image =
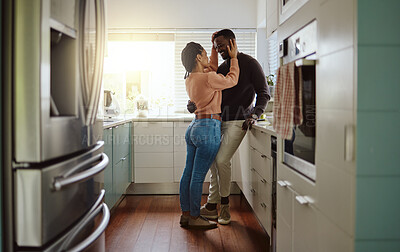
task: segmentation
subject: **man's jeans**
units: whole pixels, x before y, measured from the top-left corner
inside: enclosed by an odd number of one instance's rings
[[[180,183],[180,202],[182,211],[190,211],[190,216],[199,216],[203,183],[206,175],[219,149],[221,138],[221,121],[214,119],[194,119],[186,131],[185,137],[187,148],[186,164]]]

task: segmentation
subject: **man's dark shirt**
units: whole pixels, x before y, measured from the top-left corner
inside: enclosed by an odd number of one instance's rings
[[[238,53],[238,59],[240,71],[238,83],[236,86],[222,91],[222,99],[221,108],[223,121],[238,120],[243,120],[249,117],[253,113],[257,114],[258,118],[263,113],[270,98],[269,90],[266,84],[266,79],[263,70],[257,60],[250,56],[242,53]],[[217,73],[220,73],[226,76],[230,68],[230,59],[226,59],[218,68]],[[253,101],[256,93],[257,97],[255,107],[253,107]]]

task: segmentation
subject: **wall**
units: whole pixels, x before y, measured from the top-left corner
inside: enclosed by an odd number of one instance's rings
[[[139,0],[107,0],[107,7],[108,27],[111,28],[257,28],[257,0],[224,0],[220,1],[206,0],[200,2],[195,0],[175,0],[171,1],[159,0],[149,0],[145,1]]]
[[[385,0],[377,2],[372,0],[358,0],[358,72],[357,76],[358,80],[357,123],[357,185],[355,247],[357,252],[382,251],[400,251],[400,202],[399,198],[400,188],[400,153],[399,149],[400,137],[399,131],[400,127],[400,73],[399,69],[400,51],[400,30],[398,26],[400,22],[400,1],[392,0]]]

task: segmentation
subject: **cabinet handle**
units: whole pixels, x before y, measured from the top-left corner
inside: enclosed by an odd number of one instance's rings
[[[345,153],[345,161],[350,162],[354,160],[354,140],[355,136],[354,129],[353,125],[346,125],[345,128],[345,149],[344,147]]]
[[[265,179],[261,179],[261,182],[265,184],[267,181]]]
[[[312,202],[308,200],[306,196],[297,196],[295,197],[298,202],[302,205],[307,205]]]
[[[276,182],[282,187],[286,187],[289,185],[284,181],[281,180]]]
[[[261,207],[266,208],[267,207],[265,203],[260,203]]]
[[[123,161],[127,160],[126,159],[125,157],[120,159]]]
[[[255,168],[251,168],[251,172],[252,170],[253,172],[256,171]]]
[[[267,158],[267,156],[263,154],[260,156],[263,158]]]
[[[253,189],[249,190],[253,193],[257,192]]]

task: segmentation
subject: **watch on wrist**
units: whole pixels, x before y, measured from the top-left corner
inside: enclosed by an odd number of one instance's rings
[[[251,114],[251,116],[254,120],[258,120],[258,116],[255,114]]]

